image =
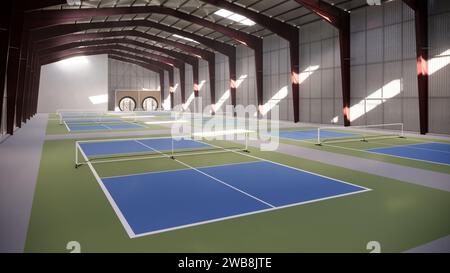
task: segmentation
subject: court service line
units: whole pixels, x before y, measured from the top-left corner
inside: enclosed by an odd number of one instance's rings
[[[275,206],[250,194],[231,185],[223,181],[204,172],[194,167],[175,158],[172,159],[176,161],[179,163],[208,177],[220,183],[241,193],[258,201],[270,207],[274,208]],[[165,154],[161,152],[137,140],[135,141],[146,147],[153,150],[158,153]],[[167,155],[165,155],[169,158],[171,157]]]
[[[336,148],[340,148],[342,149],[355,151],[362,152],[370,153],[384,156],[393,157],[409,160],[418,161],[434,164],[437,164],[446,166],[450,166],[450,164],[437,162],[433,161],[426,160],[422,159],[411,158],[395,155],[390,154],[386,154],[378,152],[367,150],[362,150],[354,148],[344,147],[327,144],[322,144],[323,146],[327,146]],[[393,147],[395,146],[390,146]]]
[[[373,149],[378,149],[391,148],[402,147],[406,148],[422,150],[431,151],[435,152],[442,153],[450,154],[450,152],[433,149],[417,147],[411,147],[411,145],[430,144],[436,143],[439,144],[445,144],[450,146],[450,143],[429,142],[424,142],[424,143],[411,144],[393,145],[388,147],[374,148]],[[381,142],[377,142],[371,141],[373,143],[385,145],[389,145],[389,144]],[[369,151],[372,150],[372,149],[368,149]]]
[[[298,206],[337,198],[347,196],[354,195],[368,191],[371,189],[363,189],[363,190],[346,193],[315,199],[285,205],[276,207],[272,207],[265,209],[255,210],[250,212],[232,215],[230,216],[212,219],[210,220],[202,221],[184,225],[163,229],[137,234],[130,238],[135,238],[166,232],[176,230],[212,223],[248,216],[263,213],[279,210],[286,208]]]

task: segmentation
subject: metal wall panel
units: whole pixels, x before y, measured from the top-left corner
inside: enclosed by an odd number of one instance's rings
[[[357,9],[351,13],[351,17],[350,26],[351,32],[354,32],[361,31],[365,30],[366,20],[366,9]]]
[[[381,90],[383,86],[383,64],[379,63],[377,64],[373,64],[367,65],[367,81],[366,85],[367,95],[371,94],[377,91],[377,90]]]
[[[354,65],[362,64],[366,62],[366,56],[365,58],[366,52],[366,36],[365,32],[356,32],[351,34],[350,42],[351,44],[351,64]]]
[[[384,38],[383,35],[383,31],[380,27],[375,29],[371,29],[367,31],[367,63],[371,63],[382,62],[383,60],[383,42]]]
[[[402,50],[401,52],[402,46],[402,33],[401,35],[402,25],[400,24],[394,24],[396,25],[391,25],[386,27],[384,30],[384,61],[400,60],[402,57]]]
[[[390,1],[392,2],[388,2],[383,5],[384,9],[384,25],[396,24],[402,22],[402,14],[403,10],[402,9],[403,5],[402,1]]]
[[[435,132],[446,134],[450,134],[450,128],[449,124],[450,118],[450,98],[431,98],[429,107],[431,108],[430,115],[430,131]]]

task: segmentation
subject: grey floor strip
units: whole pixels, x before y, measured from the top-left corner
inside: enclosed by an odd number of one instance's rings
[[[393,164],[357,157],[322,151],[285,144],[280,143],[277,152],[283,153],[310,160],[317,161],[328,164],[359,171],[390,178],[419,185],[446,191],[450,191],[450,175],[442,173]],[[250,141],[249,145],[256,147],[259,147],[260,143],[259,141]]]
[[[450,253],[450,235],[447,236],[439,239],[423,245],[416,247],[405,252],[406,253]]]
[[[36,182],[38,174],[48,116],[47,114],[38,114],[16,131],[14,135],[6,139],[0,146],[0,220],[0,252],[23,252],[30,216]]]

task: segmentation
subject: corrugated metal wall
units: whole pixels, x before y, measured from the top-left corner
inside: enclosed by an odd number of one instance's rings
[[[351,118],[354,125],[363,124],[375,124],[403,122],[406,130],[419,131],[419,122],[415,52],[415,32],[413,11],[400,0],[385,3],[382,7],[372,6],[351,11]],[[342,123],[342,96],[338,32],[330,25],[322,20],[303,26],[300,31],[300,120],[304,122],[323,123]],[[450,133],[450,0],[430,0],[430,69],[435,71],[430,76],[430,131],[436,133]],[[280,120],[293,120],[293,108],[290,79],[289,43],[275,35],[264,38],[264,102],[267,110],[272,105],[278,105],[280,109]],[[237,103],[242,105],[257,104],[255,71],[253,50],[243,46],[237,46]],[[231,98],[227,93],[229,86],[228,58],[216,52],[216,98],[223,111],[225,105],[230,104]],[[204,107],[210,104],[210,92],[208,68],[207,62],[201,60],[199,78],[200,94]],[[192,67],[186,64],[186,100],[192,94]],[[137,83],[136,73],[122,68],[132,79],[116,76],[115,87],[118,80],[123,85]],[[181,103],[180,87],[175,92],[175,104]],[[175,69],[175,85],[179,84],[179,72]],[[113,60],[111,64],[119,63]]]
[[[318,123],[331,123],[333,120],[341,124],[342,120],[340,115],[342,107],[341,80],[340,69],[338,32],[328,24],[324,22],[318,22],[307,25],[300,29],[300,121]]]
[[[115,100],[115,90],[120,89],[136,90],[140,90],[144,88],[152,90],[160,90],[159,81],[159,74],[136,65],[119,61],[113,59],[109,59],[108,72],[108,94],[109,98],[108,106],[108,110],[114,110]],[[166,88],[165,90],[168,90],[168,86]]]
[[[429,34],[430,51],[429,52],[429,71],[430,75],[429,82],[429,118],[430,132],[450,134],[450,1],[446,0],[433,1],[430,1]]]

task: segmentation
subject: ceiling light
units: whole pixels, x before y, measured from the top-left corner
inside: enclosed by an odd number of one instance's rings
[[[81,6],[81,0],[67,0],[67,4],[71,6]]]
[[[229,11],[225,9],[220,9],[213,13],[217,15],[228,19],[239,23],[244,25],[251,26],[255,25],[256,23],[246,17],[236,13]]]
[[[198,43],[200,43],[190,38],[185,37],[180,35],[175,34],[171,35],[176,38],[183,39],[191,42]]]

